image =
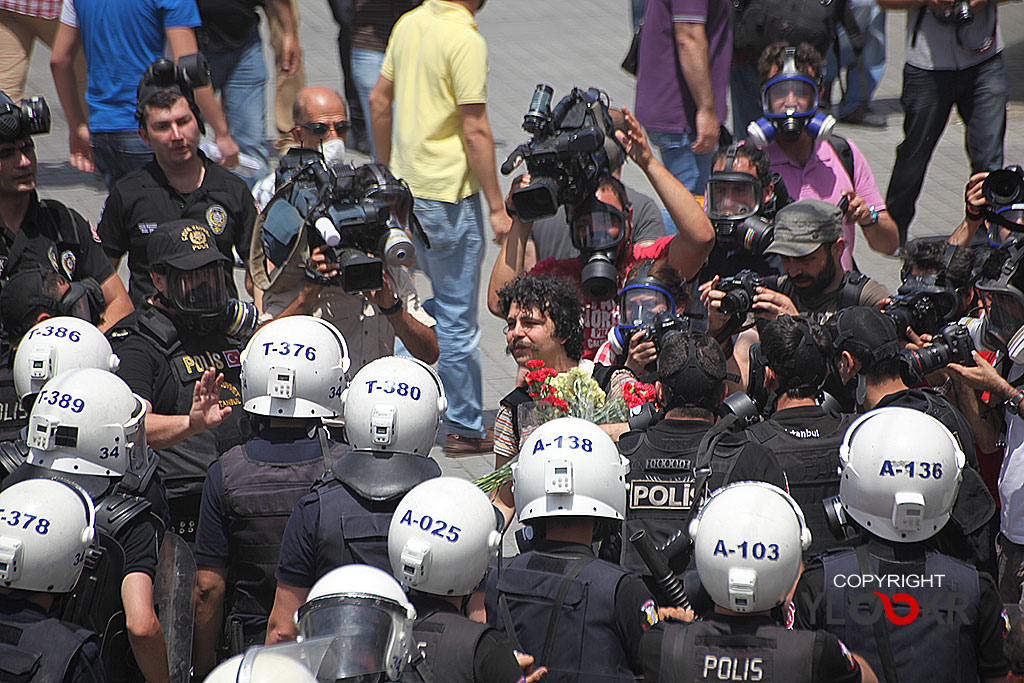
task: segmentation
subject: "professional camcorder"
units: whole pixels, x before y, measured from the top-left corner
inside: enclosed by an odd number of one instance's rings
[[[756,295],[757,288],[767,286],[764,278],[756,272],[749,270],[744,270],[728,278],[721,279],[716,288],[726,294],[720,302],[722,314],[733,316],[741,316],[751,312],[753,305],[753,299]]]
[[[524,160],[532,177],[530,185],[512,191],[511,202],[518,217],[527,222],[554,215],[561,204],[577,204],[595,191],[599,177],[621,165],[624,151],[615,137],[606,94],[594,87],[586,91],[575,88],[552,109],[550,105],[554,89],[548,85],[538,83],[522,127],[534,136],[529,142],[519,145],[502,164],[501,173],[509,174]]]

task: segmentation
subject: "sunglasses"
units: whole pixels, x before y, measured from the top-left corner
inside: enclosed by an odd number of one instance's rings
[[[347,120],[341,120],[333,123],[311,122],[300,124],[301,127],[310,133],[318,137],[321,137],[326,134],[329,128],[333,127],[337,135],[342,136],[351,128],[351,123]]]

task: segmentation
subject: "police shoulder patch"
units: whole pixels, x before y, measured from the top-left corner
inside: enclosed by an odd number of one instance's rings
[[[227,214],[225,208],[215,203],[208,208],[205,215],[206,221],[211,231],[216,235],[222,234],[227,222]]]
[[[648,598],[640,607],[641,615],[641,628],[645,631],[659,622],[659,618],[656,605],[654,601]]]
[[[839,646],[841,654],[846,662],[848,670],[850,672],[854,671],[856,667],[856,663],[851,653],[842,641],[837,638],[837,642]]]

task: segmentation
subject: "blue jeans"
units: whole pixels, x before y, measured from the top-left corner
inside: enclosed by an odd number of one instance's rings
[[[270,172],[266,138],[266,119],[265,84],[268,77],[258,27],[254,28],[245,44],[233,50],[212,50],[207,54],[210,65],[212,86],[220,93],[225,116],[232,136],[238,145],[240,152],[252,157],[260,162],[260,168],[255,171],[238,167],[234,170],[250,187]]]
[[[412,238],[416,247],[418,263],[431,280],[434,295],[423,307],[438,321],[435,330],[440,351],[437,370],[447,393],[448,405],[444,418],[450,432],[470,437],[479,437],[484,434],[482,420],[482,371],[479,347],[478,297],[485,244],[484,218],[479,192],[454,203],[415,198],[415,213],[432,245],[428,250],[414,233]]]
[[[731,95],[733,132],[734,139],[738,142],[746,139],[748,124],[760,118],[763,114],[761,100],[760,81],[757,69],[756,61],[748,61],[738,65],[730,66],[730,91]]]
[[[361,106],[367,117],[367,133],[370,143],[371,155],[376,161],[372,129],[372,124],[369,120],[369,96],[380,75],[380,68],[384,58],[384,53],[360,48],[351,48],[351,73]]]
[[[658,148],[662,158],[662,162],[672,175],[676,178],[695,196],[703,196],[710,171],[710,162],[712,153],[695,154],[690,146],[693,140],[688,132],[676,133],[648,130],[647,134],[651,144]],[[667,235],[672,235],[678,232],[677,228],[666,211],[662,210]]]
[[[113,186],[121,177],[132,171],[141,168],[153,159],[152,149],[141,139],[137,131],[101,132],[90,132],[90,143],[93,161],[97,169],[101,174],[109,192]]]
[[[862,104],[869,103],[884,73],[886,62],[885,47],[886,43],[885,28],[886,13],[872,0],[850,0],[851,10],[865,40],[860,62],[853,66],[854,58],[853,50],[842,26],[838,27],[840,51],[838,64],[832,47],[827,56],[826,80],[830,81],[836,77],[840,66],[849,66],[846,76],[846,90],[838,109],[838,117],[845,117]]]
[[[950,112],[954,105],[964,122],[966,150],[971,163],[971,173],[1002,168],[1008,94],[1008,76],[1001,53],[984,62],[959,71],[928,71],[904,64],[901,101],[904,111],[904,139],[896,148],[896,157],[886,197],[886,205],[900,232],[901,244],[905,241],[925,175],[935,147],[946,126]]]

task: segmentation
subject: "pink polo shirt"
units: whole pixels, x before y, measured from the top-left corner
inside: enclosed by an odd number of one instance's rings
[[[766,147],[770,160],[772,173],[779,173],[790,196],[797,200],[808,199],[817,199],[837,204],[845,190],[853,189],[866,203],[877,211],[885,210],[885,202],[877,187],[872,172],[860,150],[852,140],[847,140],[853,153],[855,178],[852,184],[838,156],[830,144],[815,141],[815,150],[805,166],[801,167],[786,156],[775,142]],[[845,250],[841,260],[844,270],[852,270],[852,258],[856,231],[854,221],[845,221],[844,226]]]

